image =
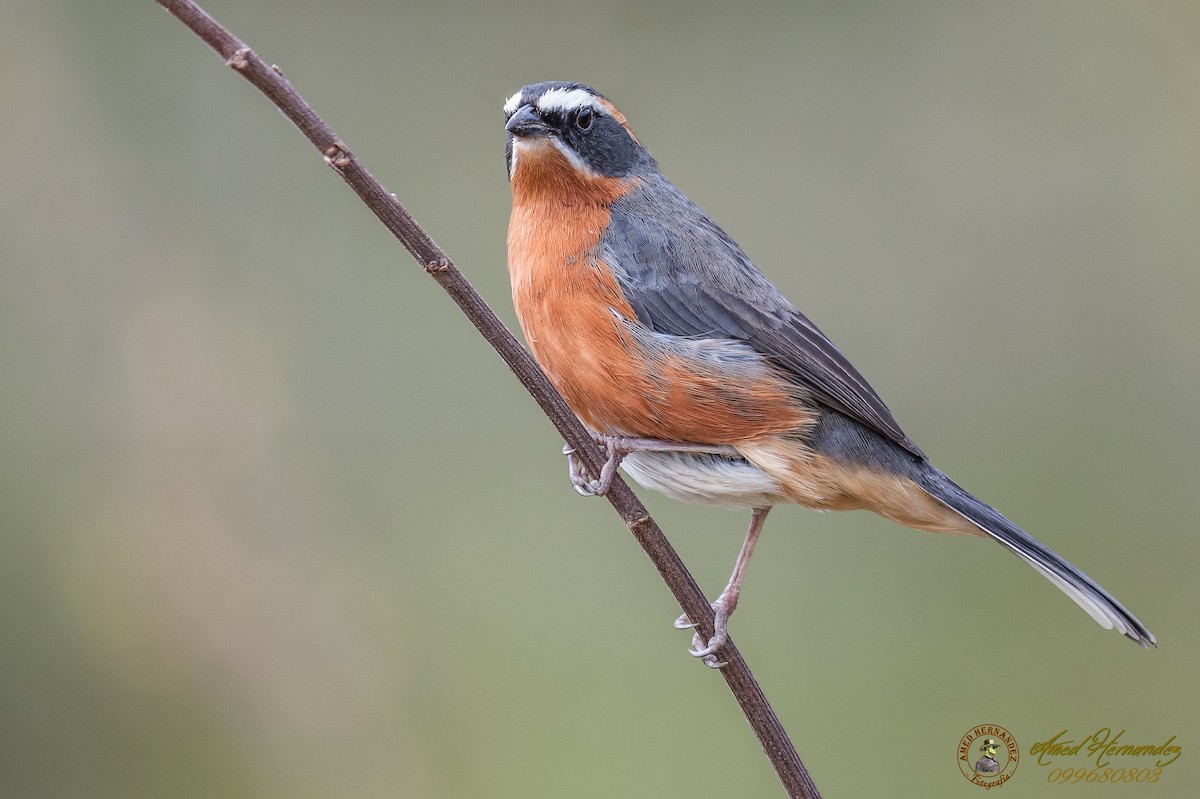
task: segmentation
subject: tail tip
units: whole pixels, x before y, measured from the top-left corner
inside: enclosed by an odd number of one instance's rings
[[[1142,648],[1147,650],[1158,648],[1158,643],[1155,636],[1148,630],[1144,628],[1126,631],[1122,634]]]

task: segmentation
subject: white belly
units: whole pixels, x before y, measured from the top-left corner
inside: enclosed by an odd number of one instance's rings
[[[792,501],[787,498],[776,480],[746,461],[716,455],[683,453],[633,452],[625,457],[622,467],[638,484],[680,501],[697,504],[741,508],[764,508]]]

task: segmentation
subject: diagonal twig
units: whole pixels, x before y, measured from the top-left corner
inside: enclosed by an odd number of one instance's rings
[[[284,115],[294,123],[385,226],[439,284],[510,367],[591,474],[600,474],[606,457],[549,382],[543,372],[439,246],[421,228],[396,198],[381,185],[293,88],[277,67],[268,64],[191,0],[156,0],[220,55],[236,71],[268,97]],[[820,795],[774,711],[731,639],[720,652],[727,664],[720,670],[789,796],[798,799],[819,799]],[[605,495],[659,572],[671,592],[705,639],[713,635],[713,612],[705,596],[655,522],[625,482],[618,476]]]

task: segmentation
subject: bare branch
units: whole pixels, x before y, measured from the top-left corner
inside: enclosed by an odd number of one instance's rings
[[[228,64],[271,100],[293,122],[385,226],[440,285],[511,368],[591,474],[600,474],[606,457],[549,382],[543,372],[448,257],[389,192],[377,181],[303,99],[276,66],[266,64],[246,45],[190,0],[156,0],[219,54]],[[731,639],[722,650],[720,657],[728,663],[720,670],[790,797],[813,799],[820,795],[781,724]],[[713,611],[704,595],[656,523],[626,483],[617,476],[606,497],[655,566],[684,611],[694,621],[705,640],[713,635]]]

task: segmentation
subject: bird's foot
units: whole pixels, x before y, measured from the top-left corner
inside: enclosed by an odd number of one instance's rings
[[[603,496],[610,489],[618,467],[630,450],[621,446],[622,438],[596,435],[594,437],[597,443],[605,449],[607,457],[600,474],[599,478],[593,478],[576,454],[576,450],[568,444],[564,444],[563,453],[567,456],[570,481],[576,492],[583,496]]]
[[[692,646],[688,650],[691,655],[698,658],[710,668],[718,669],[728,664],[724,661],[720,661],[716,654],[728,641],[728,620],[736,605],[736,598],[724,591],[711,606],[714,612],[714,635],[706,641],[699,632],[693,633]],[[686,613],[675,619],[673,626],[677,629],[688,629],[696,626]]]

